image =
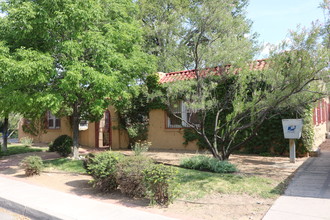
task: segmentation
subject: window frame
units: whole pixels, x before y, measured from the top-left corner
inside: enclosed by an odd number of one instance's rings
[[[186,106],[183,101],[179,101],[176,103],[174,103],[179,105],[179,108],[175,111],[171,111],[174,113],[167,113],[166,116],[166,128],[170,129],[181,128],[190,128],[190,126],[185,122],[189,122],[188,118],[188,114],[191,114],[195,112],[193,112],[188,110]],[[176,118],[181,121],[181,124],[172,124],[171,121],[171,117],[168,115],[174,115],[176,114],[181,114],[181,118],[183,119]],[[197,126],[200,124],[194,124]],[[177,111],[178,109],[181,111]],[[176,116],[172,116],[174,117]]]
[[[48,110],[47,117],[47,129],[60,129],[61,127],[61,118],[59,118],[54,115],[49,111]],[[50,127],[50,122],[51,120],[53,125],[51,126]]]

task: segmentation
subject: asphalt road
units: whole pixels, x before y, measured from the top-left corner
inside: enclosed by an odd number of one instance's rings
[[[8,143],[19,143],[19,142],[18,138],[10,138],[9,140],[8,138]],[[2,137],[0,137],[0,143],[4,142],[3,141]]]

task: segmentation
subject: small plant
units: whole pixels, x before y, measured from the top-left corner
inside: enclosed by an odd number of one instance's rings
[[[52,144],[49,145],[49,151],[52,152],[56,152],[60,154],[61,156],[66,157],[70,154],[72,153],[72,149],[73,141],[71,137],[67,135],[62,135],[58,137],[57,137]]]
[[[40,173],[43,168],[43,163],[41,157],[37,156],[28,156],[21,161],[20,166],[24,169],[26,177],[27,176],[40,175]]]
[[[146,192],[144,181],[144,177],[143,170],[151,166],[152,162],[149,158],[142,156],[131,156],[123,159],[117,165],[116,180],[119,186],[120,191],[125,194],[131,197],[141,197],[145,196]]]
[[[154,165],[150,166],[143,171],[144,173],[144,179],[146,186],[147,190],[147,194],[150,199],[151,203],[152,204],[156,203],[163,206],[166,206],[173,202],[175,196],[174,189],[174,178],[177,173],[177,170],[172,167],[168,167],[164,165],[160,164],[152,164]]]
[[[143,153],[148,151],[151,145],[151,142],[144,141],[140,141],[135,143],[132,149],[134,153],[135,156],[139,156],[143,154]]]
[[[20,139],[20,142],[27,147],[31,147],[33,142],[33,138],[28,137],[24,137]]]
[[[84,166],[89,174],[93,177],[94,180],[92,182],[94,187],[104,192],[108,192],[117,188],[118,187],[115,176],[117,163],[122,160],[124,156],[121,154],[116,152],[108,151],[107,152],[103,152],[95,155],[91,154],[86,158],[84,162]]]
[[[95,159],[95,154],[91,153],[90,153],[86,155],[83,160],[83,165],[84,169],[88,172],[90,172],[89,167],[88,169],[89,164],[92,164],[93,162],[94,157]]]
[[[180,166],[186,168],[198,170],[213,171],[211,172],[222,173],[230,173],[237,172],[237,170],[236,166],[232,164],[227,161],[221,161],[217,159],[202,155],[197,155],[199,156],[194,156],[189,158],[185,158],[180,161]]]

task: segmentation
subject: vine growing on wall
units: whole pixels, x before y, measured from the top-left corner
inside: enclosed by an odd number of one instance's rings
[[[33,118],[27,119],[25,117],[23,123],[22,128],[23,132],[31,135],[37,137],[38,140],[40,140],[40,136],[48,131],[46,131],[47,126],[47,124],[46,126],[47,121],[45,117],[35,117],[37,118]]]
[[[273,113],[274,116],[264,121],[256,135],[240,149],[241,153],[255,154],[268,155],[283,155],[288,154],[289,150],[288,140],[284,138],[282,127],[282,119],[289,118],[302,118],[304,124],[301,139],[297,140],[296,144],[297,154],[300,155],[304,155],[312,149],[314,141],[314,129],[312,115],[312,105],[305,106],[304,110],[291,109],[289,108],[284,109],[280,109]],[[184,129],[184,136],[185,140],[184,144],[187,144],[191,141],[197,140],[197,143],[200,148],[203,149],[205,145],[202,139],[190,129]],[[210,122],[215,119],[209,118]]]
[[[143,83],[134,87],[132,87],[128,95],[115,103],[115,106],[118,111],[120,127],[119,128],[127,131],[129,139],[129,146],[133,146],[137,142],[147,140],[148,136],[149,116],[149,111],[152,109],[164,109],[165,105],[161,101],[161,100],[153,97],[153,95],[159,93],[157,92],[162,92],[162,87],[159,83],[159,77],[157,73],[148,75]]]

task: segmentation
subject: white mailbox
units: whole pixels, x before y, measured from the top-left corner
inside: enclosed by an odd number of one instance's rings
[[[303,123],[302,119],[282,119],[283,130],[284,134],[284,138],[287,139],[300,139],[301,137]]]

